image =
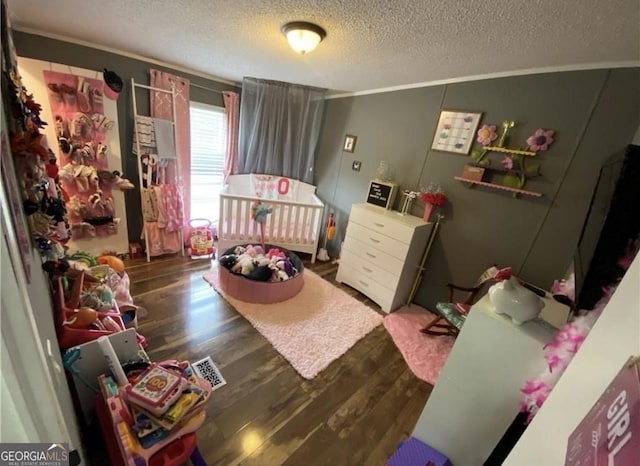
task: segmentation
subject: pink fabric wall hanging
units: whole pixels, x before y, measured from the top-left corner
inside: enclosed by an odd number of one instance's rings
[[[150,86],[170,91],[173,85],[175,89],[176,147],[180,176],[177,182],[181,187],[183,196],[184,215],[183,226],[184,238],[188,238],[190,213],[190,132],[190,83],[188,79],[183,78],[151,68],[150,73]],[[171,94],[151,91],[151,117],[173,120],[173,111]],[[176,179],[176,175],[170,163],[166,170],[165,177],[167,183],[171,183]]]

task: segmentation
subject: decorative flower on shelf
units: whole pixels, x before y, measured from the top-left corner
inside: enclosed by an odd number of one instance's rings
[[[513,169],[513,160],[511,157],[507,156],[505,156],[501,161],[502,166],[506,169],[509,170]]]
[[[529,137],[526,141],[528,145],[530,150],[536,152],[542,150],[547,150],[550,144],[554,141],[553,137],[554,131],[552,130],[537,129],[534,134]]]
[[[426,189],[422,190],[419,197],[422,202],[428,203],[434,206],[440,206],[444,205],[446,198],[444,191],[438,184],[434,183],[430,183]]]
[[[496,132],[496,125],[490,125],[484,124],[477,132],[477,141],[484,146],[490,145],[493,141],[497,139],[498,136]]]

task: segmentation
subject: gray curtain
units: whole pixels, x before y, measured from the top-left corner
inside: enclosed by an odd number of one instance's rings
[[[253,78],[244,78],[241,98],[238,159],[239,173],[260,173],[285,176],[313,184],[313,171],[316,148],[319,137],[325,105],[326,90],[287,83]]]

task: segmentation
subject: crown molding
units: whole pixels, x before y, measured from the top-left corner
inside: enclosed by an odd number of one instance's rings
[[[153,58],[110,47],[66,36],[39,30],[32,28],[14,25],[12,29],[16,31],[36,35],[77,45],[88,47],[129,58],[173,69],[174,70],[188,73],[195,76],[225,84],[231,85],[235,87],[241,87],[240,83],[198,71],[173,63],[163,61]]]
[[[474,81],[500,78],[532,75],[549,73],[579,71],[604,69],[625,68],[631,68],[640,67],[640,60],[638,61],[608,62],[595,64],[585,64],[554,66],[485,74],[417,83],[362,91],[350,92],[344,92],[328,96],[329,99],[360,96],[420,88]]]

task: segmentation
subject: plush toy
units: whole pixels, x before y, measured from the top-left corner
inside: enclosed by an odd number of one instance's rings
[[[80,262],[87,266],[87,267],[91,267],[99,265],[95,257],[91,253],[83,251],[78,251],[67,257],[71,261]]]
[[[112,308],[108,303],[101,300],[96,296],[89,292],[82,292],[80,296],[80,305],[88,308],[92,308],[98,311],[106,311]]]
[[[280,260],[275,264],[279,267],[278,268],[285,271],[289,277],[291,277],[295,276],[296,272],[296,270],[293,266],[293,264],[289,258],[284,259],[286,260]]]
[[[254,246],[252,245],[248,245],[245,250],[244,254],[246,254],[253,258],[254,258],[257,256],[257,252]]]
[[[266,221],[267,214],[272,213],[273,209],[265,204],[260,200],[255,200],[252,205],[251,210],[251,216],[254,221],[260,224],[264,224]]]
[[[236,273],[240,273],[246,276],[255,268],[255,265],[252,257],[246,254],[241,254],[238,258],[237,262],[231,267],[231,272]]]
[[[94,324],[98,319],[98,315],[95,309],[87,307],[81,307],[72,314],[68,320],[64,322],[64,325],[68,325],[73,328],[86,328],[90,325]]]
[[[97,297],[103,301],[112,305],[114,298],[113,292],[109,286],[103,285],[97,285],[92,291]]]
[[[119,273],[123,273],[125,269],[125,266],[122,260],[115,256],[109,255],[104,255],[97,258],[98,263],[103,265],[107,265],[114,270]]]
[[[259,198],[252,203],[251,210],[251,217],[255,222],[259,224],[261,244],[264,251],[264,225],[266,222],[267,215],[273,212],[273,208],[266,205]]]
[[[259,266],[261,266],[273,264],[273,263],[270,259],[263,255],[258,255],[254,258],[254,262]]]
[[[272,276],[272,271],[269,265],[264,265],[260,266],[256,266],[247,276],[247,277],[253,280],[266,282],[270,280]]]
[[[286,259],[286,256],[284,252],[277,248],[270,248],[268,252],[266,253],[266,257],[273,259],[274,257],[284,259]]]
[[[218,258],[220,264],[226,268],[230,270],[237,262],[238,260],[238,256],[234,254],[227,254],[229,255],[224,255]]]

